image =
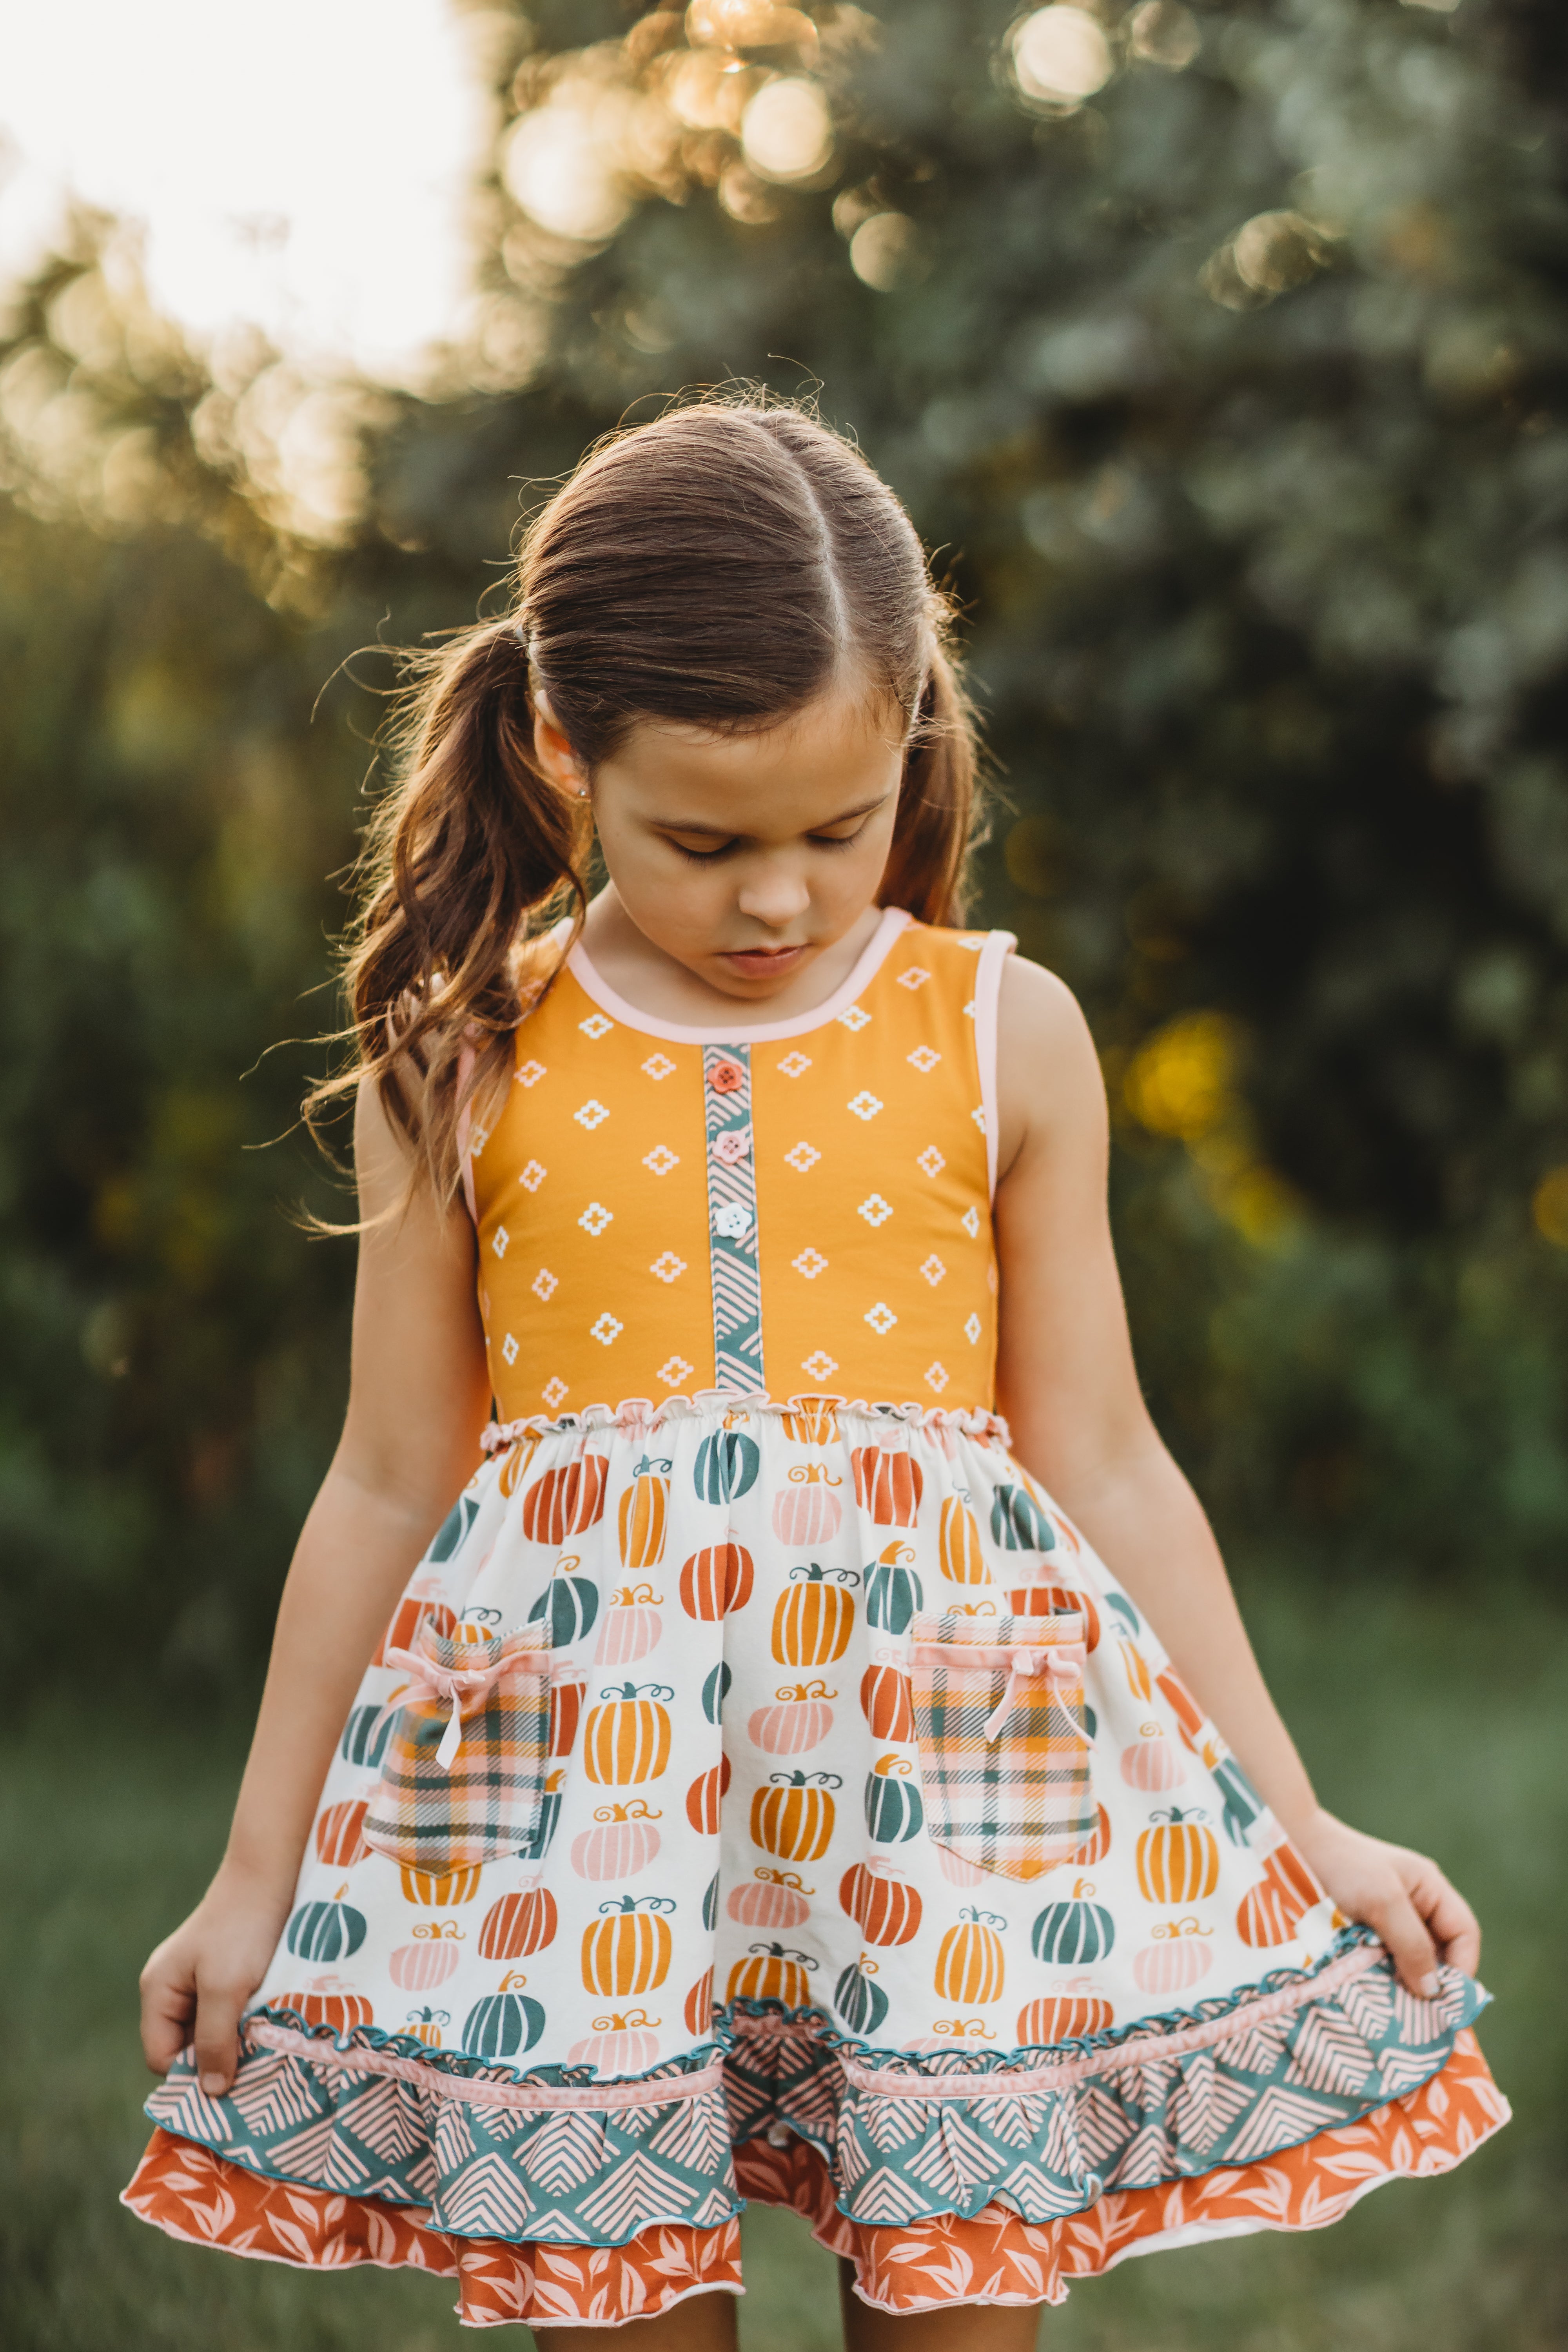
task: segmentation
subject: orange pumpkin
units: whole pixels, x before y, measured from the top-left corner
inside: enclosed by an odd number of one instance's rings
[[[402,1599],[371,1663],[375,1666],[385,1666],[389,1651],[411,1649],[421,1625],[427,1622],[437,1636],[447,1637],[454,1632],[458,1621],[453,1611],[438,1598],[442,1589],[437,1580],[421,1579]]]
[[[489,1907],[482,1923],[479,1944],[479,1954],[486,1958],[510,1960],[533,1954],[550,1945],[558,1930],[559,1916],[556,1900],[547,1886],[538,1884],[503,1896]]]
[[[1007,1923],[1000,1917],[966,1907],[960,1912],[960,1925],[947,1929],[940,1943],[934,1974],[934,1987],[939,1997],[964,2006],[993,2001],[1001,1997],[1005,1980],[1005,1952],[997,1929]]]
[[[728,1916],[739,1924],[767,1928],[795,1928],[805,1923],[810,1915],[809,1896],[816,1890],[805,1887],[797,1874],[761,1866],[754,1871],[752,1881],[733,1887],[725,1900]]]
[[[706,2036],[710,2030],[712,2017],[714,1970],[710,1965],[688,1991],[683,2005],[683,2018],[689,2031],[698,2037]]]
[[[552,1758],[570,1755],[582,1711],[585,1686],[583,1679],[574,1676],[552,1681],[550,1692],[550,1708],[547,1752]]]
[[[1152,1686],[1151,1669],[1143,1652],[1132,1642],[1123,1639],[1119,1644],[1123,1668],[1130,1690],[1136,1698],[1146,1701],[1151,1698]]]
[[[436,1908],[451,1907],[472,1901],[479,1891],[480,1870],[478,1864],[440,1875],[404,1864],[400,1874],[404,1898],[413,1904]]]
[[[601,1703],[589,1710],[584,1735],[584,1763],[588,1780],[602,1785],[622,1786],[644,1782],[660,1776],[668,1767],[671,1739],[670,1717],[661,1701],[674,1696],[670,1686],[653,1685],[640,1687],[628,1683],[614,1690],[601,1692]]]
[[[842,1878],[839,1893],[840,1908],[858,1926],[865,1942],[875,1947],[897,1947],[910,1942],[919,1931],[922,1914],[922,1899],[914,1885],[880,1860],[876,1858],[852,1867]]]
[[[792,1397],[781,1417],[784,1433],[795,1443],[827,1446],[838,1439],[837,1406],[843,1402],[839,1397],[811,1394]]]
[[[1098,1645],[1102,1633],[1100,1612],[1092,1595],[1084,1590],[1053,1583],[1042,1583],[1011,1589],[1007,1595],[1007,1606],[1015,1615],[1030,1616],[1078,1613],[1084,1621],[1086,1652],[1092,1652]]]
[[[679,1591],[682,1605],[689,1616],[700,1622],[716,1622],[745,1605],[752,1591],[754,1571],[752,1555],[731,1536],[724,1543],[701,1549],[686,1560],[680,1572]]]
[[[1113,2016],[1112,2003],[1100,1997],[1093,1980],[1086,1977],[1071,1979],[1056,1993],[1036,1999],[1024,2006],[1016,2021],[1019,2045],[1046,2047],[1104,2030],[1110,2025]]]
[[[916,1738],[910,1680],[897,1662],[899,1653],[881,1653],[881,1661],[868,1668],[860,1683],[860,1704],[875,1739],[910,1742]]]
[[[788,1587],[776,1601],[772,1623],[772,1653],[777,1662],[802,1666],[817,1666],[837,1662],[848,1646],[856,1606],[849,1587],[859,1581],[856,1570],[830,1570],[815,1564],[791,1569]]]
[[[939,1557],[942,1574],[951,1580],[962,1584],[982,1584],[990,1580],[978,1524],[961,1496],[953,1493],[943,1498],[940,1517]]]
[[[646,1454],[639,1459],[634,1475],[622,1495],[618,1510],[618,1538],[622,1564],[629,1569],[641,1570],[656,1565],[662,1559],[668,1524],[669,1460],[664,1459],[656,1462]]]
[[[1096,1827],[1068,1858],[1071,1863],[1080,1866],[1089,1866],[1099,1863],[1110,1851],[1111,1841],[1111,1824],[1107,1808],[1102,1804],[1096,1807]]]
[[[324,1809],[315,1823],[314,1841],[319,1860],[331,1867],[348,1868],[356,1864],[371,1851],[363,1837],[363,1827],[369,1807],[364,1801],[344,1801]]]
[[[286,1993],[273,1997],[268,2006],[297,2011],[309,2026],[326,2025],[340,2032],[373,2023],[373,2005],[369,1999],[340,1984],[340,1979],[329,1975],[316,1978],[309,1992]]]
[[[727,2000],[743,1998],[778,2000],[790,2010],[804,2007],[810,2001],[809,1973],[818,1966],[816,1958],[774,1943],[752,1945],[748,1957],[731,1967],[726,1991]]]
[[[581,1963],[582,1980],[586,1990],[606,1996],[636,1995],[658,1987],[667,1976],[672,1957],[673,1940],[666,1916],[677,1907],[668,1897],[625,1895],[600,1905],[601,1916],[584,1930]]]
[[[1167,1668],[1155,1676],[1156,1685],[1167,1700],[1177,1718],[1179,1735],[1184,1746],[1211,1766],[1217,1759],[1219,1749],[1212,1736],[1206,1740],[1204,1736],[1205,1717],[1190,1692],[1172,1669]]]
[[[914,1527],[923,1490],[923,1473],[918,1461],[906,1450],[894,1451],[874,1444],[854,1449],[851,1457],[857,1499],[877,1526]]]
[[[603,1515],[606,1500],[608,1456],[585,1451],[575,1461],[547,1470],[523,1496],[522,1531],[531,1541],[560,1546],[568,1536],[579,1534],[596,1524]]]
[[[518,1489],[540,1442],[537,1438],[512,1441],[506,1453],[498,1479],[499,1491],[509,1499]]]
[[[1204,1900],[1215,1892],[1218,1881],[1220,1858],[1218,1843],[1212,1832],[1174,1807],[1167,1813],[1151,1816],[1155,1824],[1141,1833],[1136,1843],[1136,1868],[1140,1891],[1146,1901],[1171,1907]]]
[[[725,1754],[719,1763],[693,1779],[686,1795],[686,1814],[693,1827],[704,1834],[716,1836],[720,1828],[721,1800],[730,1784],[731,1774],[731,1759]]]
[[[829,1845],[837,1811],[831,1790],[842,1786],[840,1776],[821,1772],[809,1775],[800,1770],[770,1775],[770,1785],[753,1792],[751,1813],[751,1832],[753,1842],[764,1851],[786,1861],[818,1860]]]
[[[1249,1948],[1268,1948],[1293,1939],[1301,1917],[1322,1898],[1322,1891],[1302,1857],[1288,1843],[1283,1843],[1264,1862],[1262,1881],[1246,1895],[1237,1913],[1237,1931]]]

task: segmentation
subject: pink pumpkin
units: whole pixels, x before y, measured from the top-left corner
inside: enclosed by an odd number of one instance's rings
[[[818,1678],[807,1684],[778,1688],[773,1705],[755,1710],[748,1720],[748,1735],[753,1745],[771,1755],[801,1755],[818,1746],[833,1727],[833,1708],[826,1702],[837,1696]]]
[[[388,1965],[394,1983],[405,1990],[419,1992],[436,1988],[451,1977],[458,1968],[461,1956],[457,1939],[429,1934],[427,1930],[416,1927],[414,1936],[424,1938],[393,1949]]]
[[[803,1547],[824,1542],[837,1534],[842,1519],[842,1504],[832,1489],[841,1482],[831,1476],[825,1465],[809,1464],[794,1465],[788,1473],[789,1486],[775,1496],[771,1512],[774,1533],[787,1547]]]
[[[595,2019],[592,2035],[569,2046],[568,2063],[595,2065],[602,2074],[620,2074],[642,2072],[657,2063],[659,2053],[658,2034],[651,2029],[661,2021],[648,2019],[641,2009]]]
[[[605,1613],[594,1661],[600,1665],[617,1665],[636,1663],[655,1649],[662,1635],[661,1599],[647,1582],[621,1587],[615,1591]]]
[[[1123,1751],[1121,1758],[1121,1778],[1132,1787],[1147,1791],[1166,1790],[1181,1784],[1187,1775],[1180,1748],[1165,1738],[1157,1723],[1142,1725],[1139,1741]]]
[[[932,1849],[938,1866],[948,1882],[961,1887],[974,1886],[985,1882],[988,1875],[984,1870],[939,1843],[932,1841]]]
[[[579,1833],[572,1842],[571,1859],[573,1869],[581,1876],[601,1882],[628,1879],[647,1866],[658,1855],[662,1839],[654,1824],[662,1816],[639,1798],[597,1808],[594,1817],[596,1826]]]
[[[1153,1941],[1133,1957],[1133,1975],[1141,1990],[1156,1996],[1179,1991],[1193,1985],[1207,1973],[1212,1964],[1212,1952],[1202,1939],[1211,1931],[1201,1927],[1196,1918],[1190,1916],[1152,1929]]]
[[[805,1888],[797,1874],[759,1867],[752,1881],[732,1887],[726,1903],[727,1914],[739,1924],[749,1927],[793,1929],[804,1924],[811,1915],[808,1895],[816,1890]]]

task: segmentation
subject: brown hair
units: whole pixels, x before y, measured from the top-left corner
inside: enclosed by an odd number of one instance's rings
[[[531,687],[547,690],[553,718],[590,774],[639,719],[677,720],[716,731],[761,731],[803,709],[852,665],[911,722],[896,828],[879,898],[935,924],[960,920],[977,793],[974,723],[949,650],[950,606],[931,579],[917,535],[900,501],[849,444],[795,405],[709,395],[602,442],[537,515],[521,542],[513,603],[505,617],[458,632],[437,652],[416,655],[398,731],[403,779],[375,812],[360,866],[366,898],[345,969],[358,1065],[312,1095],[307,1114],[370,1073],[441,1199],[457,1188],[459,1102],[498,1075],[524,1004],[525,944],[564,909],[581,922],[591,828],[586,804],[550,782],[533,763]],[[475,1051],[474,1079],[459,1078],[465,1044]]]

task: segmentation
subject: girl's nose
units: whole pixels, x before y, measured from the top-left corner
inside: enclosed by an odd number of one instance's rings
[[[740,911],[770,928],[783,929],[805,912],[810,904],[810,894],[803,877],[782,870],[752,877],[740,889],[736,902]]]

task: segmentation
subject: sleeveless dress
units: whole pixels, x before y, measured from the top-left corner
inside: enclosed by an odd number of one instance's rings
[[[1064,1512],[1012,1457],[994,1399],[996,1011],[1008,935],[941,931],[889,909],[845,985],[800,1019],[713,1034],[648,1020],[608,989],[578,945],[515,1037],[514,1078],[491,1132],[467,1139],[495,1418],[479,1466],[410,1583],[343,1728],[281,1944],[247,2014],[233,2091],[207,2099],[187,2053],[147,2103],[157,2129],[126,2201],[174,2235],[305,2265],[406,2264],[457,2276],[467,2322],[613,2324],[740,2281],[738,2212],[746,2198],[795,2206],[881,2308],[1062,2300],[1068,2281],[1150,2249],[1258,2229],[1320,2226],[1386,2178],[1446,2170],[1507,2118],[1469,2028],[1486,1995],[1451,1968],[1429,2001],[1402,1989],[1378,1940],[1339,1917],[1169,1664],[1155,1634]]]

